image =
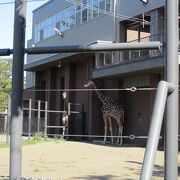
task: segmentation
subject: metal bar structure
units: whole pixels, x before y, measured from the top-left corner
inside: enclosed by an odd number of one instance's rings
[[[59,136],[62,136],[64,138],[66,126],[46,126],[46,128],[58,129],[62,129],[63,130],[63,134]],[[47,131],[47,130],[46,129],[46,131]],[[48,135],[49,135],[49,134],[48,133]]]
[[[41,108],[41,101],[38,101],[38,119],[37,128],[38,126],[37,130],[38,134],[40,131],[40,122]]]
[[[44,133],[46,137],[47,134],[47,124],[48,110],[48,102],[46,100],[45,105],[45,126]]]
[[[165,168],[164,179],[167,180],[177,180],[178,178],[178,137],[178,113],[179,107],[178,109],[179,104],[178,99],[179,99],[178,94],[179,71],[178,56],[178,48],[179,44],[178,39],[179,41],[178,34],[178,29],[179,4],[179,0],[166,0],[166,41],[167,39],[166,48],[166,74],[167,82],[174,84],[175,88],[175,90],[172,94],[168,96],[167,103],[166,115],[165,130]]]
[[[35,54],[39,54],[56,53],[77,53],[81,52],[85,53],[89,52],[106,51],[112,51],[129,50],[153,50],[155,49],[160,50],[163,45],[160,42],[156,41],[158,42],[153,41],[155,42],[148,42],[130,43],[118,43],[100,44],[84,45],[64,46],[58,46],[42,47],[38,47],[26,49],[26,53],[30,55]]]
[[[28,140],[32,139],[31,138],[31,128],[32,114],[32,99],[29,99],[29,111],[28,124]]]
[[[71,112],[71,103],[68,103],[68,116],[70,116]]]
[[[10,142],[10,180],[16,180],[20,179],[22,168],[22,119],[23,121],[22,103],[23,96],[22,95],[23,91],[24,75],[24,60],[25,38],[26,16],[26,0],[16,0],[15,3],[14,30],[13,51],[13,59],[12,80],[12,92],[11,96],[12,100],[11,109],[11,122],[10,129],[11,127]]]
[[[158,85],[158,89],[156,95],[153,111],[151,121],[148,138],[146,149],[144,157],[143,164],[141,172],[140,180],[150,180],[152,176],[153,172],[154,162],[155,164],[156,151],[157,151],[160,134],[163,120],[163,116],[165,111],[166,102],[168,95],[168,93],[173,93],[173,92],[175,89],[173,85],[169,83],[164,81],[160,81]]]
[[[8,113],[7,118],[7,126],[6,139],[6,143],[9,144],[9,140],[10,130],[10,126],[11,112],[11,98],[9,94],[8,97],[8,108],[7,115]]]
[[[0,56],[8,56],[12,54],[14,52],[10,49],[0,49]]]
[[[128,43],[123,43],[101,44],[83,45],[62,46],[55,46],[43,47],[39,47],[29,48],[25,49],[25,53],[29,54],[27,55],[40,54],[45,54],[64,53],[80,53],[80,52],[84,53],[102,51],[114,51],[133,50],[160,50],[163,45],[162,43],[158,41],[153,41],[155,42],[146,42]],[[1,50],[0,51],[0,56],[9,56],[13,51],[14,50],[8,49],[3,49]]]

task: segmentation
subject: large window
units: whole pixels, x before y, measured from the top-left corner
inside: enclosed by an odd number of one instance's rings
[[[79,25],[88,21],[96,18],[100,16],[101,16],[107,12],[113,12],[113,6],[114,0],[76,0],[76,3],[75,3],[69,7],[64,9],[50,17],[47,18],[40,22],[35,25],[35,42],[38,42],[42,40],[46,39],[55,35],[54,27],[58,29],[62,32],[69,30],[69,29]]]
[[[113,52],[99,52],[97,53],[96,54],[96,68],[98,68],[108,65],[113,64]]]

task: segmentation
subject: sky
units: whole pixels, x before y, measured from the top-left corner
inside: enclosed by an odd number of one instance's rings
[[[0,44],[0,49],[5,48],[13,48],[13,39],[14,15],[14,2],[13,4],[1,5],[0,6]],[[26,43],[27,41],[27,40],[31,39],[32,31],[32,11],[41,5],[47,2],[49,0],[39,1],[35,2],[35,0],[32,2],[28,2],[27,5],[27,12],[26,31]],[[0,0],[0,3],[4,3],[16,1],[14,0]]]

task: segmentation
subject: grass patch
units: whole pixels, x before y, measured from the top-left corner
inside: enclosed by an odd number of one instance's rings
[[[9,144],[0,144],[0,148],[8,148],[9,146]]]
[[[22,145],[33,145],[42,143],[51,142],[62,142],[66,141],[62,138],[48,138],[40,135],[36,135],[29,140],[23,140]],[[9,148],[10,145],[8,144],[0,144],[0,148]]]

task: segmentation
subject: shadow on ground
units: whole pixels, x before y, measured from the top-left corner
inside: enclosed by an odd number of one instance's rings
[[[94,141],[88,140],[77,141],[75,140],[65,140],[68,142],[78,142],[86,144],[96,145],[101,146],[107,147],[108,145],[108,147],[123,148],[128,148],[126,147],[131,148],[137,147],[140,148],[145,148],[143,147],[139,147],[135,144],[122,144],[122,145],[114,143],[116,142],[116,140],[113,144],[109,141],[106,141],[105,145],[104,143],[103,145],[103,140],[92,140]],[[59,143],[61,142],[57,142],[55,143]]]
[[[155,165],[154,164],[153,176],[156,177],[164,177],[164,167],[163,166]],[[142,163],[141,162],[131,161],[125,161],[128,163],[133,163],[138,164],[142,166]],[[178,168],[178,176],[180,176],[180,165]],[[138,171],[138,174],[140,174],[141,170],[140,168]],[[134,170],[136,169],[132,168],[129,170],[136,171]]]
[[[9,176],[0,176],[0,180],[9,180]]]

